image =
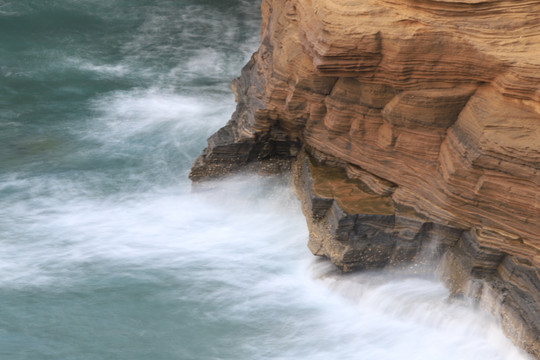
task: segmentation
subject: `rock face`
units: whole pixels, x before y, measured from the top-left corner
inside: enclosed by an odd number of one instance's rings
[[[251,162],[271,163],[273,169],[286,168],[291,159],[298,158],[294,167],[296,184],[310,228],[309,246],[314,254],[327,256],[344,270],[380,267],[412,261],[429,248],[441,257],[444,278],[456,294],[469,289],[469,294],[490,297],[508,334],[525,349],[540,359],[540,20],[540,1],[520,0],[362,0],[262,0],[261,46],[232,85],[239,105],[231,121],[212,138],[192,169],[191,178],[196,180],[229,172]]]

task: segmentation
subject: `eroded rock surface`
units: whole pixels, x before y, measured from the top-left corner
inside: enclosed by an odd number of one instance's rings
[[[474,283],[478,294],[490,294],[510,337],[540,359],[540,1],[470,0],[399,0],[263,0],[262,9],[261,45],[233,85],[239,106],[228,124],[209,140],[209,146],[193,166],[191,177],[195,180],[226,173],[249,163],[277,162],[276,169],[296,157],[302,147],[308,154],[296,164],[297,184],[311,231],[309,247],[315,254],[327,256],[344,270],[378,267],[414,260],[426,245],[437,239],[442,258],[447,264],[444,277],[456,294]]]

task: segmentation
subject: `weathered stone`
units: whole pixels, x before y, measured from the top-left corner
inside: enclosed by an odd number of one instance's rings
[[[209,146],[195,163],[190,177],[195,180],[236,170],[247,164],[265,161],[290,161],[302,147],[313,159],[300,157],[294,168],[297,188],[310,229],[309,247],[314,254],[326,256],[344,270],[392,266],[418,260],[423,255],[444,259],[442,274],[454,293],[489,293],[509,336],[540,359],[539,340],[540,326],[538,274],[540,267],[540,30],[540,0],[476,0],[472,1],[426,0],[262,0],[261,45],[233,85],[239,106],[228,125],[209,140]]]
[[[309,248],[315,255],[326,256],[344,271],[379,268],[410,263],[419,255],[426,256],[425,249],[429,246],[440,249],[435,254],[440,255],[443,244],[440,240],[443,236],[452,233],[451,241],[456,242],[456,233],[462,233],[457,229],[451,229],[442,225],[432,224],[423,216],[411,209],[400,206],[396,208],[389,194],[381,195],[374,193],[364,182],[349,178],[343,168],[316,162],[305,154],[301,154],[293,168],[295,184],[310,231]]]

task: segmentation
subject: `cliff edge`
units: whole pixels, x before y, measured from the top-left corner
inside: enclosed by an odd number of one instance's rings
[[[233,84],[238,106],[229,123],[209,139],[209,145],[195,162],[190,175],[194,181],[230,172],[258,162],[273,171],[287,169],[294,158],[295,183],[310,227],[309,247],[314,254],[326,256],[345,271],[403,264],[419,258],[429,249],[443,264],[441,274],[454,293],[484,298],[498,315],[509,337],[539,359],[540,353],[540,1],[455,0],[263,0],[262,7],[261,46]]]

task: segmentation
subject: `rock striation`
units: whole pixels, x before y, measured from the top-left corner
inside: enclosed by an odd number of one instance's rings
[[[228,124],[209,139],[208,146],[194,164],[190,177],[195,180],[221,175],[250,164],[262,164],[271,170],[287,169],[292,159],[295,182],[310,229],[309,247],[314,254],[326,256],[345,271],[392,266],[414,261],[428,250],[440,259],[442,276],[456,295],[462,293],[488,299],[510,337],[538,359],[540,356],[540,0],[262,0],[261,46],[233,84],[238,106]]]

